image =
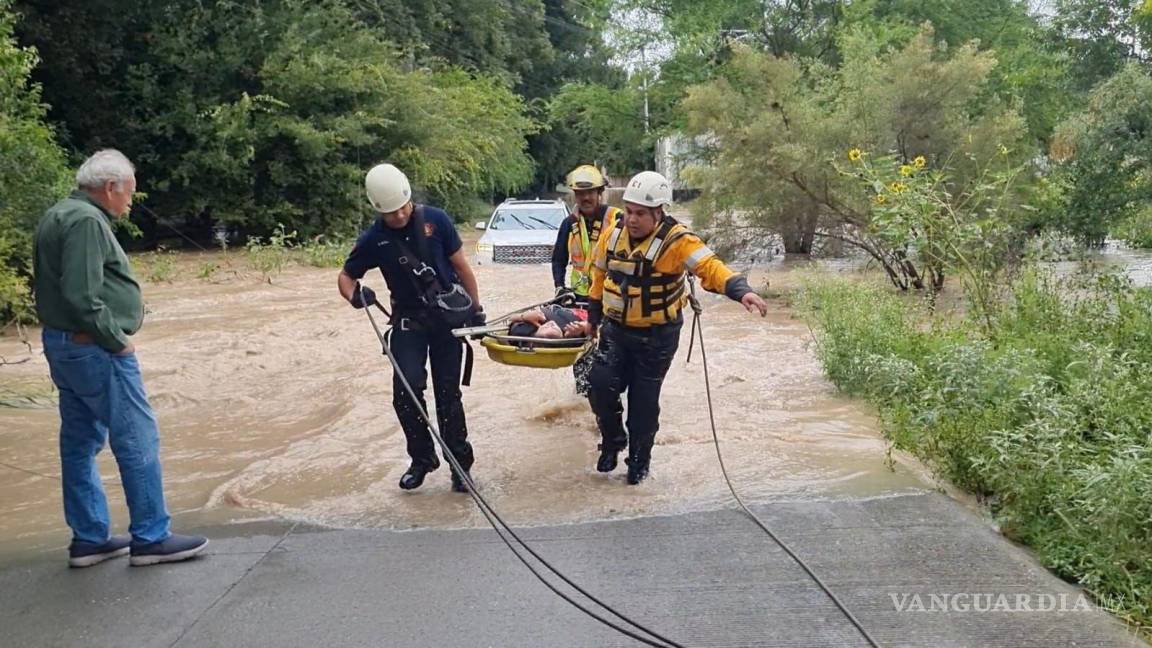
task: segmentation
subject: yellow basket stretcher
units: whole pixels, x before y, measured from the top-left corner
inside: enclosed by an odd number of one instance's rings
[[[554,340],[549,339],[516,337],[491,333],[486,333],[480,343],[487,351],[490,359],[501,364],[526,367],[554,369],[572,366],[576,361],[590,346],[590,340],[586,338],[569,338]]]
[[[514,315],[541,306],[558,302],[553,300],[514,311],[497,319],[485,326],[457,329],[453,330],[452,334],[459,338],[471,337],[475,339],[479,337],[481,345],[486,349],[490,359],[501,364],[525,367],[554,369],[572,366],[576,361],[591,345],[591,338],[571,338],[555,339],[509,336],[510,318]]]

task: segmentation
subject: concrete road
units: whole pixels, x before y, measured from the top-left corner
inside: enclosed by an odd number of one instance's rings
[[[205,556],[189,563],[133,569],[121,558],[89,569],[69,570],[59,551],[0,567],[0,645],[152,647],[284,646],[511,647],[597,647],[641,645],[575,611],[537,582],[490,530],[331,531],[270,523],[211,530],[213,541]],[[973,647],[1145,646],[1110,615],[1089,607],[1077,589],[1057,579],[969,511],[941,494],[926,494],[860,501],[784,503],[757,507],[758,514],[819,574],[882,646]],[[573,579],[627,615],[683,645],[697,647],[854,647],[868,644],[796,563],[742,514],[734,510],[523,530],[536,549]]]

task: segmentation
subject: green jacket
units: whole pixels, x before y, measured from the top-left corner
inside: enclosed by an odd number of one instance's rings
[[[74,191],[71,195],[49,208],[40,220],[35,233],[34,262],[34,288],[37,313],[43,326],[66,331],[90,333],[101,348],[115,353],[123,350],[129,343],[128,337],[140,328],[143,318],[143,303],[139,285],[132,273],[127,256],[111,231],[111,215],[81,191]]]

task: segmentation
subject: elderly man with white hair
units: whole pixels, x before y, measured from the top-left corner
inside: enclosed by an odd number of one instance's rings
[[[162,485],[157,422],[145,393],[131,335],[139,330],[144,316],[141,292],[124,251],[110,229],[114,219],[127,216],[136,187],[135,168],[121,152],[110,149],[99,151],[83,163],[77,173],[77,190],[50,208],[40,220],[35,235],[34,261],[36,310],[43,326],[43,343],[52,378],[59,391],[61,469],[65,519],[74,534],[69,549],[69,565],[82,568],[130,553],[131,565],[147,565],[191,559],[209,543],[205,537],[171,534]],[[112,535],[107,504],[95,458],[108,441],[119,468],[130,515],[130,535]]]

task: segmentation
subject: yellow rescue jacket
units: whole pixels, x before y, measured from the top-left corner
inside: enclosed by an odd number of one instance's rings
[[[682,309],[687,300],[685,273],[690,272],[700,278],[703,287],[712,292],[723,293],[729,279],[736,276],[698,236],[670,217],[666,217],[650,235],[642,241],[633,242],[624,227],[622,218],[600,238],[592,268],[592,284],[588,297],[602,302],[604,317],[629,327],[644,328],[682,321]]]
[[[591,286],[591,269],[594,253],[601,237],[602,232],[611,230],[617,223],[621,211],[616,207],[605,206],[603,217],[592,219],[591,227],[587,226],[586,219],[577,211],[570,216],[574,221],[569,234],[567,243],[570,266],[569,277],[569,285],[578,296],[587,296]]]

